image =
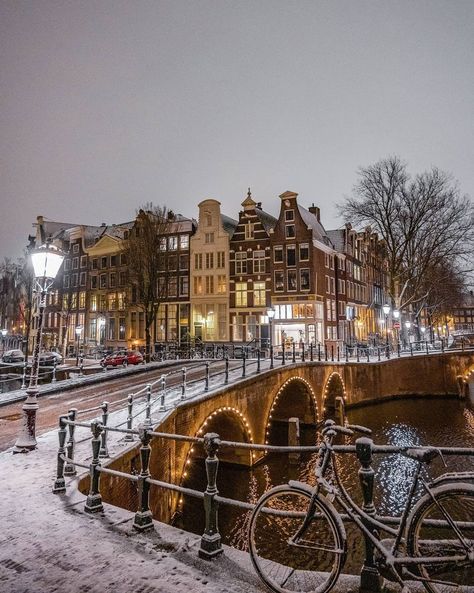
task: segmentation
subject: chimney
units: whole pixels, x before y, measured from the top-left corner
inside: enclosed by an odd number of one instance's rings
[[[320,208],[315,206],[314,203],[308,208],[309,212],[310,212],[315,215],[319,223],[320,221]]]
[[[256,206],[256,208],[260,209],[261,211],[262,207],[262,203],[260,202],[258,202]]]

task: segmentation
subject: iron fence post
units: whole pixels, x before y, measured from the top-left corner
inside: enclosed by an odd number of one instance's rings
[[[245,378],[246,376],[246,355],[245,350],[243,350],[242,355],[242,378]]]
[[[296,361],[296,345],[294,341],[292,344],[292,362],[295,363]]]
[[[59,421],[59,429],[58,431],[59,445],[57,457],[57,476],[53,488],[52,493],[62,493],[66,491],[65,481],[64,474],[64,468],[65,462],[63,458],[65,451],[65,444],[67,431],[65,421],[67,418],[67,416],[60,416]]]
[[[52,382],[53,383],[55,383],[57,381],[56,377],[57,361],[58,360],[54,360],[53,365]]]
[[[318,361],[321,361],[321,345],[322,344],[318,343]]]
[[[285,345],[282,341],[282,365],[285,365]]]
[[[381,361],[380,348],[378,345],[377,350],[378,355],[378,359],[379,363]]]
[[[99,454],[99,458],[104,458],[109,457],[107,445],[107,430],[104,429],[107,427],[109,413],[108,408],[109,405],[107,401],[105,401],[101,404],[102,414],[102,425],[101,442],[101,446]]]
[[[314,351],[313,353],[314,347],[312,341],[310,344],[310,361],[313,362],[314,360]]]
[[[274,356],[273,345],[270,345],[270,369],[273,369],[274,367]]]
[[[184,366],[182,369],[182,375],[181,394],[181,399],[184,399],[186,395],[186,369]]]
[[[305,346],[303,342],[302,346],[301,357],[301,361],[304,362],[305,362]]]
[[[229,376],[229,358],[227,354],[226,353],[225,360],[225,369],[224,384],[226,385],[228,384]]]
[[[441,352],[444,352],[444,340],[445,339],[441,338]]]
[[[160,411],[164,411],[165,409],[165,403],[166,383],[166,379],[165,375],[162,375],[160,381],[161,386],[160,407]]]
[[[80,361],[79,372],[79,376],[82,377],[83,375],[83,357],[81,354]]]
[[[151,427],[152,422],[151,421],[151,405],[152,385],[147,383],[146,392],[145,418],[144,423],[147,427]]]
[[[371,465],[372,461],[372,453],[373,441],[366,437],[362,437],[356,440],[356,453],[361,466],[358,473],[363,495],[363,504],[362,509],[370,516],[375,516],[376,512],[373,499],[374,481],[375,472]],[[361,577],[359,593],[379,593],[381,590],[381,578],[374,562],[374,545],[370,539],[366,536],[365,541],[365,555],[364,564],[361,571]],[[374,533],[377,533],[363,518],[361,520],[365,523],[366,527]]]
[[[206,391],[206,393],[209,389],[209,370],[210,372],[209,362],[206,362],[205,365],[205,384],[204,391]]]
[[[398,342],[397,345],[397,350],[398,358],[402,357],[401,356],[401,349],[400,342]]]
[[[141,470],[137,482],[139,503],[138,504],[138,510],[135,515],[133,525],[134,528],[139,531],[144,531],[153,527],[153,520],[152,513],[149,507],[149,495],[150,485],[147,480],[150,476],[149,465],[151,450],[149,443],[152,438],[148,431],[148,427],[144,425],[140,425],[138,429],[141,443],[140,452]]]
[[[260,373],[261,371],[261,366],[260,353],[260,349],[257,349],[257,368],[256,373]]]
[[[334,345],[331,345],[331,361],[334,362]]]
[[[413,356],[413,346],[411,342],[410,343],[410,356]]]
[[[127,398],[127,428],[128,430],[132,430],[133,422],[133,395],[129,394]],[[125,436],[124,440],[128,442],[134,441],[133,434],[129,433]]]
[[[360,357],[359,348],[360,347],[356,346],[356,361],[359,362],[360,362]]]
[[[426,353],[428,356],[429,352],[428,345],[428,341],[425,342],[426,346]]]
[[[345,353],[345,360],[347,364],[349,361],[349,350],[347,345],[346,344]]]
[[[204,495],[205,523],[205,530],[202,536],[199,552],[199,557],[210,560],[223,552],[221,541],[221,537],[218,530],[218,504],[215,498],[218,494],[216,483],[218,464],[217,452],[220,442],[218,433],[207,433],[204,437],[204,445],[207,455],[205,462],[206,466],[207,482],[207,486]]]
[[[72,461],[74,459],[75,443],[75,428],[76,428],[74,424],[69,424],[68,427],[69,436],[67,446],[67,456],[71,461],[66,462],[64,469],[64,475],[69,476],[74,476],[77,472],[75,466]],[[68,419],[72,422],[76,421],[77,412],[77,408],[71,408],[68,412]]]
[[[340,348],[338,344],[337,347],[337,362],[340,362]]]
[[[101,437],[102,427],[98,421],[94,420],[91,424],[91,430],[93,437],[91,442],[92,446],[92,460],[90,466],[90,484],[89,493],[86,500],[84,510],[91,513],[104,511],[103,510],[102,498],[100,492],[100,465],[99,454],[101,443]]]
[[[367,362],[370,362],[370,357],[369,348],[367,348]]]

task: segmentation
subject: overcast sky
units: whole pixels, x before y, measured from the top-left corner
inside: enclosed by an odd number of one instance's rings
[[[0,193],[1,197],[0,258],[20,256],[37,215],[64,221],[90,224],[117,223],[133,219],[136,209],[149,201],[169,207],[188,216],[197,216],[197,203],[208,196],[221,201],[223,212],[235,218],[248,187],[267,212],[278,214],[280,193],[288,189],[299,192],[302,205],[319,204],[326,229],[341,226],[333,206],[352,190],[358,168],[395,153],[407,161],[413,173],[435,165],[454,174],[464,193],[474,196],[473,104],[474,0],[419,1],[312,1],[96,0],[0,0]]]

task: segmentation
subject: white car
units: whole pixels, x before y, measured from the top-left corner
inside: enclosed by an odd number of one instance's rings
[[[8,363],[24,363],[25,357],[22,351],[18,349],[12,349],[14,350],[9,350],[4,352],[2,359],[3,362]]]
[[[56,363],[58,365],[62,363],[63,357],[59,353],[50,351],[52,352],[44,352],[40,354],[39,359],[39,365],[46,366],[52,366]]]

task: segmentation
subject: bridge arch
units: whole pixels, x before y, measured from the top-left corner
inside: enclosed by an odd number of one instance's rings
[[[323,400],[323,412],[325,417],[332,417],[336,414],[337,398],[342,398],[343,408],[346,402],[346,391],[344,381],[339,372],[333,371],[329,376],[324,387]]]
[[[266,419],[265,430],[265,444],[272,444],[272,428],[277,424],[288,423],[289,418],[296,417],[304,424],[314,424],[318,422],[319,416],[319,412],[317,400],[315,392],[310,383],[304,378],[300,376],[292,376],[284,381],[282,385],[278,388],[271,400]]]

